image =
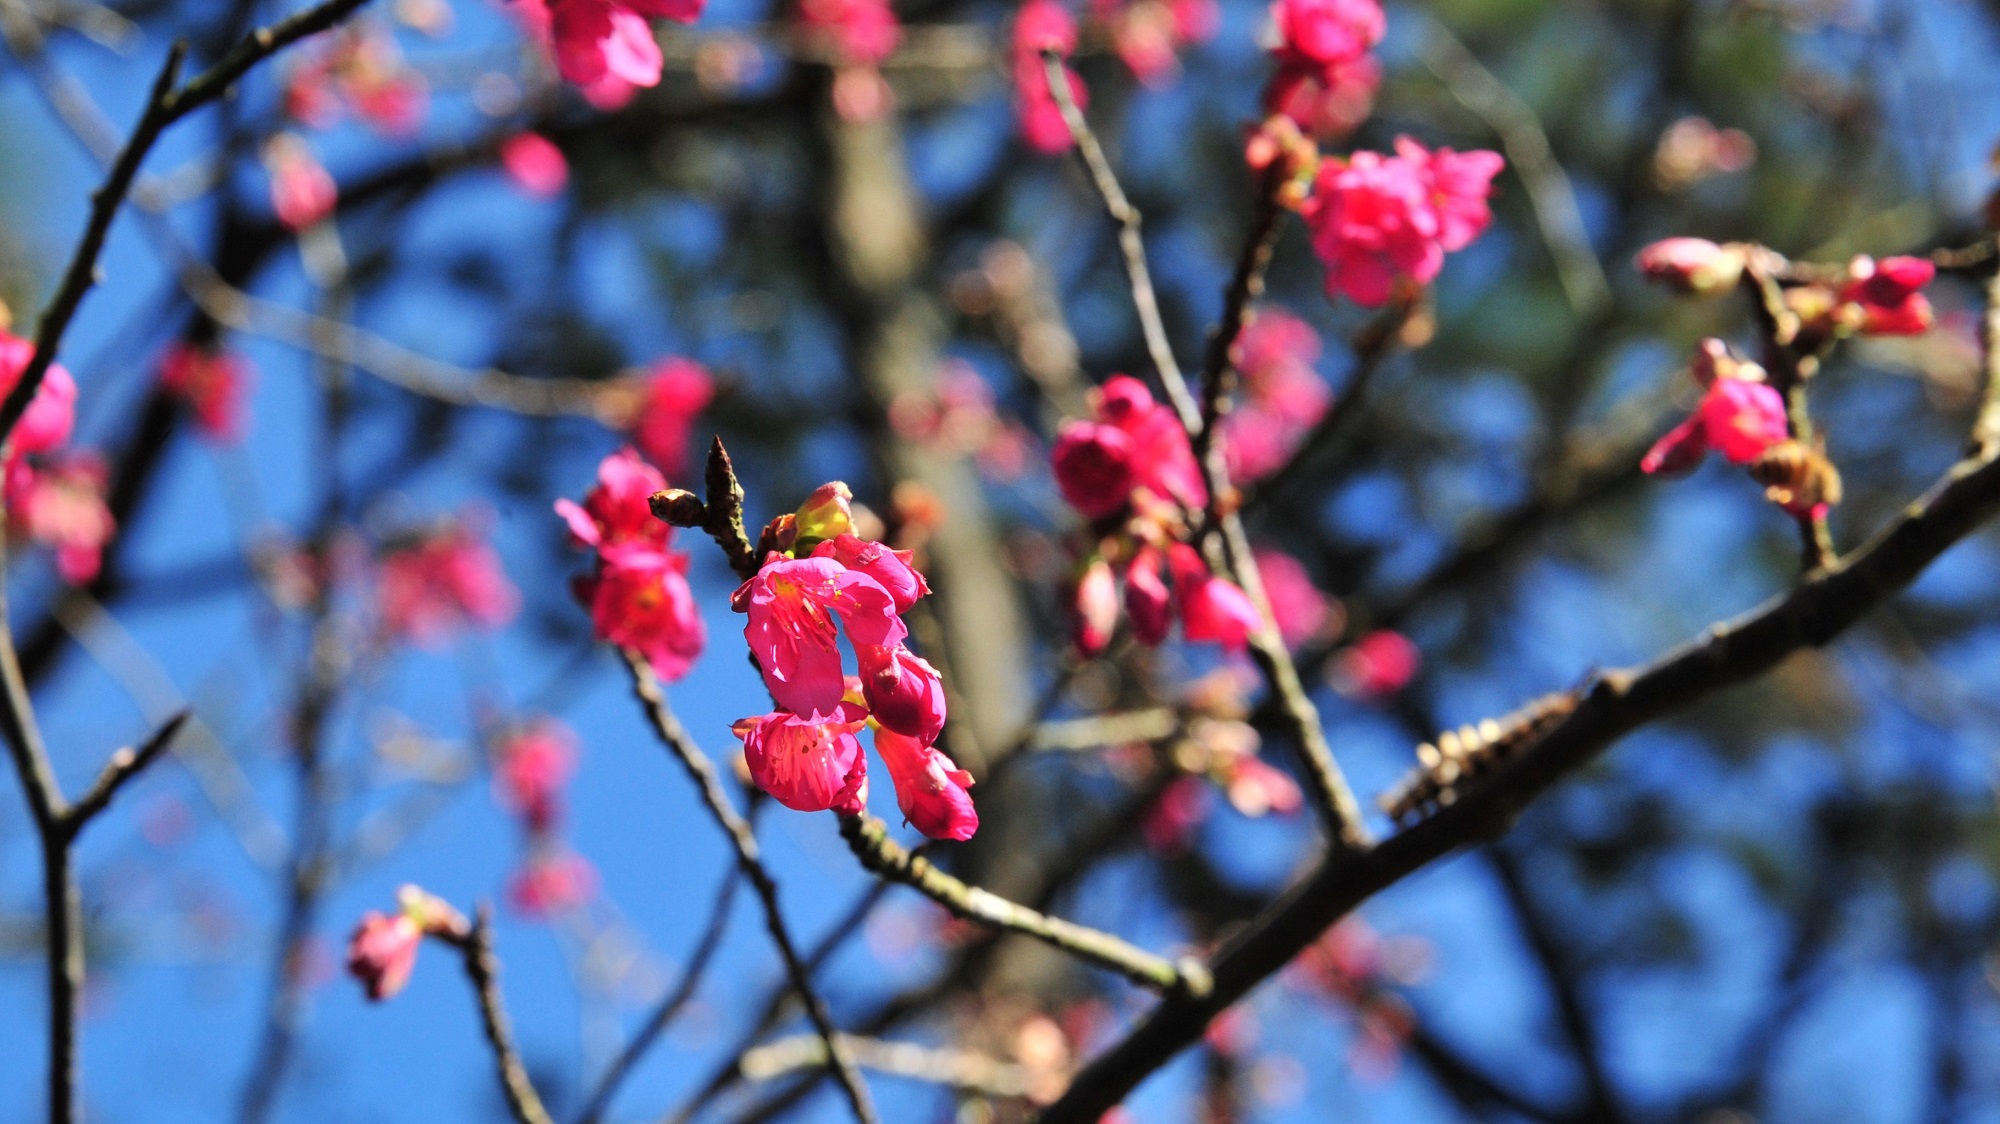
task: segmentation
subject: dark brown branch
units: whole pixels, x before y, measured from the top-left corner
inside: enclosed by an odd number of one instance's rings
[[[71,807],[63,818],[65,831],[72,839],[95,816],[103,811],[123,786],[142,771],[157,757],[168,748],[191,715],[191,711],[183,710],[169,719],[145,742],[136,749],[122,748],[113,753],[88,791]]]
[[[1984,455],[1962,461],[1885,531],[1849,556],[1809,575],[1798,587],[1740,618],[1712,626],[1705,634],[1646,665],[1603,673],[1571,716],[1484,785],[1431,817],[1361,853],[1334,856],[1225,947],[1212,962],[1216,988],[1207,998],[1168,998],[1129,1036],[1092,1062],[1041,1118],[1042,1124],[1076,1124],[1096,1120],[1175,1054],[1198,1039],[1209,1020],[1292,959],[1328,926],[1366,899],[1459,847],[1503,833],[1521,808],[1635,728],[1729,686],[1751,680],[1800,649],[1825,645],[1868,611],[1911,583],[1929,563],[2000,510],[2000,462]]]
[[[1117,973],[1140,986],[1168,993],[1200,994],[1208,988],[1207,974],[1197,961],[1188,958],[1176,963],[1138,948],[1111,934],[1048,916],[952,877],[921,856],[913,855],[889,838],[883,821],[867,815],[841,816],[841,833],[865,868],[879,876],[909,885],[962,919],[1034,938],[1070,954]]]
[[[475,992],[485,1036],[494,1056],[497,1072],[511,1115],[517,1124],[554,1124],[525,1069],[515,1044],[498,983],[499,963],[492,945],[490,908],[482,904],[470,929],[462,938],[440,937],[460,950],[467,976]]]
[[[98,260],[113,221],[132,188],[141,165],[164,129],[222,95],[250,69],[291,43],[331,27],[368,0],[328,0],[320,5],[253,32],[213,66],[176,90],[175,86],[186,51],[184,44],[175,43],[154,83],[141,118],[93,198],[90,216],[58,289],[37,325],[35,353],[0,406],[0,443],[10,435],[39,388],[85,295],[97,280]]]
[[[814,987],[782,915],[776,883],[762,863],[759,846],[748,822],[733,807],[711,760],[696,745],[671,710],[647,661],[629,649],[622,653],[630,669],[635,693],[660,739],[684,767],[701,792],[709,811],[730,839],[740,867],[758,895],[770,934],[786,967],[793,989],[799,996],[817,1033],[826,1042],[830,1069],[838,1079],[856,1117],[865,1124],[878,1120],[865,1083],[838,1037],[828,1009]],[[712,469],[717,459],[711,455]]]

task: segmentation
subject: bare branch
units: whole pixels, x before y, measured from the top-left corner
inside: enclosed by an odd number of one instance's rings
[[[554,1124],[534,1087],[518,1054],[498,983],[500,966],[492,945],[490,907],[482,904],[470,929],[462,939],[444,936],[438,938],[457,947],[462,954],[465,970],[475,992],[485,1036],[494,1055],[497,1071],[510,1112],[517,1124]]]
[[[901,1077],[996,1097],[1023,1098],[1029,1096],[1030,1082],[1024,1067],[968,1050],[930,1048],[911,1043],[842,1034],[841,1040],[862,1067]],[[764,1082],[825,1064],[825,1044],[816,1037],[801,1035],[779,1040],[744,1053],[739,1064],[745,1079]]]
[[[69,808],[62,821],[65,834],[73,839],[91,819],[105,809],[120,789],[170,746],[191,715],[191,711],[183,710],[167,720],[150,738],[136,749],[122,748],[113,753],[90,788]]]

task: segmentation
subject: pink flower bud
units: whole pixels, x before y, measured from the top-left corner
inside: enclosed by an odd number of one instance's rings
[[[1916,335],[1927,331],[1934,322],[1933,309],[1921,290],[1933,280],[1936,268],[1930,260],[1911,257],[1892,257],[1878,262],[1860,255],[1849,265],[1850,280],[1841,293],[1842,299],[1853,307],[1858,330],[1870,335]]]
[[[979,820],[968,791],[974,780],[968,772],[955,767],[948,757],[925,742],[901,735],[886,726],[876,731],[875,745],[890,772],[900,809],[908,822],[929,838],[964,840],[976,833]]]
[[[1190,642],[1215,642],[1232,651],[1240,651],[1247,645],[1248,637],[1262,626],[1262,617],[1245,591],[1231,582],[1213,576],[1206,563],[1194,548],[1184,543],[1174,543],[1171,556],[1177,601],[1183,624],[1183,634]]]
[[[852,507],[852,492],[844,482],[834,481],[820,486],[796,511],[794,525],[798,549],[805,551],[823,541],[850,534],[853,528]]]
[[[939,673],[927,662],[901,645],[889,646],[856,645],[864,697],[873,716],[884,727],[928,745],[934,743],[944,727],[947,714],[946,699]]]
[[[1132,441],[1123,431],[1113,426],[1081,421],[1063,423],[1051,454],[1056,480],[1067,502],[1087,518],[1098,519],[1119,511],[1128,501],[1135,482]]]
[[[1420,667],[1421,657],[1415,645],[1399,633],[1388,630],[1379,630],[1363,637],[1342,653],[1336,670],[1354,693],[1364,698],[1379,698],[1398,692],[1409,683]]]
[[[1161,551],[1151,546],[1142,546],[1127,568],[1125,606],[1132,623],[1135,637],[1140,643],[1152,646],[1163,642],[1171,628],[1172,612],[1170,597],[1163,578],[1164,558]]]
[[[1095,558],[1086,568],[1077,584],[1072,607],[1072,635],[1079,651],[1086,657],[1097,655],[1105,649],[1116,626],[1119,610],[1116,580],[1111,567],[1101,558]]]
[[[367,911],[352,935],[347,950],[347,966],[350,973],[361,982],[369,1000],[378,1002],[391,998],[403,988],[413,970],[424,933],[419,923],[402,912],[390,917],[377,911]]]
[[[1636,267],[1645,278],[1668,285],[1682,292],[1704,296],[1726,292],[1738,284],[1746,262],[1742,250],[1697,238],[1675,237],[1656,242],[1642,249],[1636,257]]]
[[[565,187],[569,177],[569,165],[560,148],[546,138],[534,132],[521,132],[503,142],[499,153],[502,166],[509,177],[529,195],[539,198],[553,197]]]

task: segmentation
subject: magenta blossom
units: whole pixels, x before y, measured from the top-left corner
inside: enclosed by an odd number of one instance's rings
[[[1441,270],[1445,254],[1468,246],[1491,220],[1486,200],[1503,161],[1497,154],[1483,151],[1456,153],[1444,148],[1432,153],[1411,139],[1398,137],[1395,157],[1357,151],[1347,163],[1330,159],[1320,166],[1314,194],[1302,212],[1312,233],[1314,250],[1326,265],[1328,294],[1344,294],[1360,305],[1375,307],[1387,303],[1398,284],[1428,285]]]
[[[897,613],[907,612],[916,601],[931,592],[926,579],[912,564],[913,552],[893,550],[879,542],[861,539],[850,533],[841,533],[814,549],[814,557],[831,557],[848,568],[871,577],[890,594]]]
[[[884,726],[875,731],[875,745],[891,775],[899,807],[907,821],[927,837],[963,841],[973,836],[980,821],[968,791],[974,779],[926,741],[903,735]]]
[[[1146,544],[1139,549],[1127,569],[1126,580],[1125,606],[1132,623],[1134,636],[1141,644],[1158,645],[1166,639],[1172,624],[1172,600],[1163,575],[1165,557],[1158,548]]]
[[[521,132],[502,142],[499,154],[502,167],[510,179],[532,197],[545,198],[558,194],[566,186],[569,176],[568,162],[561,149],[545,137],[535,132]]]
[[[838,619],[855,645],[891,646],[902,642],[908,631],[897,615],[894,597],[878,581],[831,558],[788,559],[773,553],[759,572],[732,595],[732,607],[749,615],[744,634],[770,692],[780,706],[813,721],[830,718],[841,701],[845,688],[834,620]]]
[[[451,523],[387,552],[381,560],[377,589],[378,608],[384,625],[392,635],[426,647],[440,646],[459,630],[471,626],[491,629],[507,623],[519,609],[519,593],[505,575],[497,554],[463,521]]]
[[[189,404],[202,431],[213,440],[229,442],[239,439],[242,433],[243,398],[253,377],[249,364],[235,353],[208,345],[176,343],[163,358],[159,370],[160,387]]]
[[[581,907],[597,894],[598,875],[594,866],[582,856],[559,846],[538,845],[532,850],[524,864],[511,878],[507,890],[509,903],[516,912],[531,918],[544,918]]]
[[[1640,463],[1646,473],[1673,473],[1693,468],[1711,448],[1732,463],[1742,465],[1756,460],[1767,448],[1787,438],[1788,430],[1783,399],[1774,388],[1762,382],[1736,377],[1717,377],[1711,382],[1692,416],[1656,442]]]
[[[1227,650],[1240,651],[1246,646],[1249,636],[1262,626],[1262,616],[1245,591],[1231,582],[1214,576],[1198,552],[1186,543],[1174,543],[1171,549],[1170,560],[1174,578],[1176,604],[1182,619],[1184,637],[1191,642],[1218,642]]]
[[[1273,617],[1287,646],[1294,648],[1324,631],[1332,616],[1325,596],[1314,584],[1305,567],[1290,555],[1274,550],[1257,549],[1254,554]]]
[[[669,357],[656,364],[646,377],[644,397],[631,428],[633,441],[649,461],[671,476],[680,475],[686,469],[690,432],[695,421],[714,397],[714,379],[701,365],[682,357]]]
[[[559,815],[562,788],[574,771],[578,749],[576,735],[564,724],[554,718],[540,717],[510,732],[495,748],[494,784],[496,795],[504,807],[521,815],[532,832],[545,832],[553,828]]]
[[[360,982],[369,1000],[379,1002],[391,998],[402,990],[413,971],[424,934],[420,925],[406,914],[387,915],[371,910],[364,914],[347,946],[347,969]]]
[[[598,574],[577,580],[578,598],[588,607],[597,639],[639,652],[662,679],[671,682],[683,678],[706,646],[705,626],[686,576],[688,557],[678,552],[629,549],[602,558]]]
[[[1080,653],[1087,657],[1099,654],[1106,648],[1115,629],[1119,608],[1116,578],[1110,565],[1101,558],[1095,558],[1085,569],[1077,583],[1072,610],[1072,637]]]
[[[1048,82],[1048,76],[1040,52],[1051,48],[1064,58],[1076,50],[1078,34],[1074,18],[1058,0],[1029,0],[1021,6],[1014,25],[1012,69],[1017,97],[1017,106],[1023,137],[1034,150],[1052,155],[1068,150],[1073,141]],[[1088,104],[1087,91],[1079,77],[1065,66],[1064,73],[1073,100],[1080,110]]]
[[[842,701],[833,706],[824,720],[811,720],[783,710],[736,722],[732,730],[744,743],[745,761],[754,784],[787,807],[804,812],[834,809],[845,814],[857,814],[866,808],[866,759],[855,733],[865,725],[865,713],[859,705]]]
[[[575,540],[610,558],[631,549],[662,551],[668,547],[674,528],[652,515],[648,497],[666,487],[665,477],[628,446],[606,457],[597,468],[598,485],[589,492],[581,505],[566,498],[555,501],[554,510],[563,518]]]
[[[68,442],[74,423],[77,387],[70,373],[59,364],[50,364],[27,409],[9,436],[11,455],[16,456],[53,451]],[[32,360],[35,348],[33,343],[0,329],[0,398],[11,392]]]
[[[946,722],[947,708],[941,676],[929,663],[902,646],[887,647],[856,645],[862,688],[869,711],[882,727],[930,745],[938,739]]]

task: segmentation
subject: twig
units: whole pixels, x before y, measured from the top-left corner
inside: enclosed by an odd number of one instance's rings
[[[1485,122],[1498,137],[1511,166],[1521,178],[1571,309],[1579,318],[1588,319],[1606,308],[1612,300],[1611,289],[1591,243],[1571,182],[1551,150],[1548,136],[1532,107],[1497,79],[1449,28],[1435,18],[1426,18],[1428,38],[1423,51],[1424,63],[1461,105]]]
[[[106,808],[119,790],[169,747],[191,715],[191,711],[182,710],[168,720],[149,738],[136,749],[122,748],[112,754],[91,787],[71,807],[63,818],[65,830],[72,839],[95,816]]]
[[[1798,346],[1799,320],[1785,305],[1783,294],[1773,274],[1789,265],[1772,251],[1753,253],[1742,274],[1742,285],[1764,341],[1763,358],[1772,387],[1784,398],[1789,435],[1810,447],[1816,434],[1809,410],[1807,383],[1817,369],[1820,357],[1801,353]],[[1837,554],[1824,510],[1817,508],[1796,516],[1801,536],[1804,568],[1809,571],[1829,566]]]
[[[1171,707],[1154,707],[1073,719],[1043,722],[1030,728],[1026,733],[1024,748],[1035,751],[1081,751],[1136,742],[1156,741],[1170,737],[1181,727],[1181,716]]]
[[[1170,994],[1202,995],[1209,987],[1208,972],[1192,957],[1173,962],[1138,948],[1110,934],[1040,913],[964,882],[940,870],[927,859],[910,853],[888,837],[886,824],[866,814],[840,817],[841,833],[862,865],[877,875],[909,885],[962,919],[1031,937],[1118,974],[1140,986]]]
[[[737,861],[759,897],[768,928],[790,978],[818,1034],[828,1045],[829,1067],[839,1081],[856,1118],[866,1124],[878,1121],[867,1088],[836,1034],[829,1011],[811,983],[810,974],[798,954],[779,906],[777,885],[761,861],[759,847],[750,826],[731,804],[712,761],[700,750],[672,712],[648,663],[634,651],[621,651],[632,675],[634,691],[661,741],[680,762],[701,791],[710,812],[729,837],[737,856]],[[718,440],[711,455],[711,471],[716,464],[721,448]],[[726,468],[726,452],[719,457]]]
[[[493,1052],[497,1071],[510,1112],[517,1124],[553,1124],[525,1069],[513,1039],[510,1023],[503,1004],[498,978],[500,967],[492,945],[490,906],[481,904],[469,932],[462,938],[439,937],[460,950],[467,976],[474,989],[486,1038]]]
[[[1065,65],[1055,50],[1044,50],[1043,60],[1049,87],[1072,136],[1081,159],[1113,221],[1119,225],[1118,236],[1132,297],[1139,318],[1146,348],[1169,399],[1190,434],[1200,430],[1201,412],[1175,359],[1164,326],[1147,263],[1141,231],[1141,215],[1125,195],[1099,143],[1072,96]]]
[[[710,536],[722,551],[732,570],[741,579],[747,581],[758,572],[760,561],[743,524],[744,490],[734,471],[732,460],[718,435],[713,437],[705,466],[705,501],[685,490],[671,489],[655,493],[649,499],[649,505],[656,518],[675,526],[702,530]]]
[[[1207,998],[1169,997],[1129,1036],[1093,1061],[1040,1119],[1042,1124],[1076,1124],[1097,1119],[1181,1049],[1198,1039],[1209,1020],[1292,959],[1332,923],[1375,894],[1464,845],[1502,832],[1521,808],[1632,730],[1726,687],[1755,678],[1798,650],[1828,643],[1867,612],[1909,584],[1938,556],[2000,510],[2000,460],[1987,454],[1961,461],[1887,529],[1852,554],[1808,575],[1796,588],[1643,666],[1604,673],[1573,714],[1484,785],[1437,814],[1359,854],[1332,857],[1229,943],[1212,961],[1216,987]]]
[[[1289,459],[1268,477],[1246,491],[1240,508],[1245,513],[1255,513],[1286,492],[1293,484],[1310,475],[1321,453],[1332,447],[1351,424],[1359,418],[1374,379],[1393,350],[1392,346],[1413,309],[1408,303],[1394,302],[1365,326],[1349,343],[1354,362],[1348,377],[1329,409],[1301,440]]]
[[[1275,247],[1283,210],[1277,194],[1283,182],[1281,167],[1275,166],[1263,177],[1248,238],[1225,291],[1222,319],[1211,335],[1202,373],[1201,426],[1191,437],[1197,463],[1205,462],[1217,436],[1217,425],[1234,389],[1232,349],[1249,320],[1251,307],[1264,290],[1264,278]],[[1211,505],[1220,501],[1211,494]]]
[[[1969,455],[1991,456],[2000,449],[2000,272],[1987,279],[1985,287],[1986,306],[1981,322],[1981,338],[1985,383],[1980,407],[1972,431]],[[1993,246],[2000,247],[2000,236],[1989,240]]]
[[[741,867],[732,867],[726,876],[712,908],[707,925],[674,990],[663,999],[644,1024],[607,1068],[589,1097],[579,1117],[580,1124],[596,1124],[608,1109],[620,1086],[657,1039],[696,993],[711,961],[720,947],[742,877]],[[824,1066],[825,1054],[821,1050],[817,1064]]]
[[[1250,639],[1252,653],[1293,731],[1313,801],[1337,846],[1360,847],[1370,842],[1360,808],[1328,746],[1318,712],[1305,690],[1273,620],[1241,518],[1231,510],[1220,517],[1225,569],[1259,608],[1263,624]],[[1211,503],[1211,519],[1226,508],[1231,490],[1221,449],[1207,437],[1203,409],[1195,403],[1170,349],[1155,297],[1140,232],[1140,215],[1122,191],[1101,147],[1071,95],[1061,60],[1052,50],[1042,52],[1050,88],[1082,158],[1111,217],[1118,223],[1132,299],[1161,379],[1192,443],[1208,452],[1199,462]],[[1236,336],[1245,321],[1248,301],[1261,288],[1261,273],[1269,257],[1277,216],[1274,212],[1257,222],[1234,275],[1224,321],[1235,329],[1217,332],[1210,342],[1211,384],[1219,383]],[[1206,390],[1218,415],[1223,405],[1219,388]],[[1277,186],[1275,180],[1266,182],[1267,194]]]
[[[141,164],[166,127],[221,96],[252,67],[291,43],[332,26],[368,0],[326,0],[321,4],[251,33],[216,64],[176,90],[175,86],[187,49],[179,41],[172,46],[150,92],[144,112],[99,189],[93,194],[91,214],[59,286],[37,327],[34,355],[0,406],[0,442],[4,442],[27,409],[41,383],[82,300],[96,280],[98,259],[111,225],[133,185]]]
[[[969,1050],[929,1048],[912,1043],[842,1034],[840,1039],[862,1067],[893,1075],[995,1097],[1026,1098],[1031,1085],[1024,1067]],[[824,1067],[826,1046],[817,1037],[801,1035],[779,1040],[744,1053],[739,1064],[745,1078],[751,1081],[769,1081],[803,1069]]]

